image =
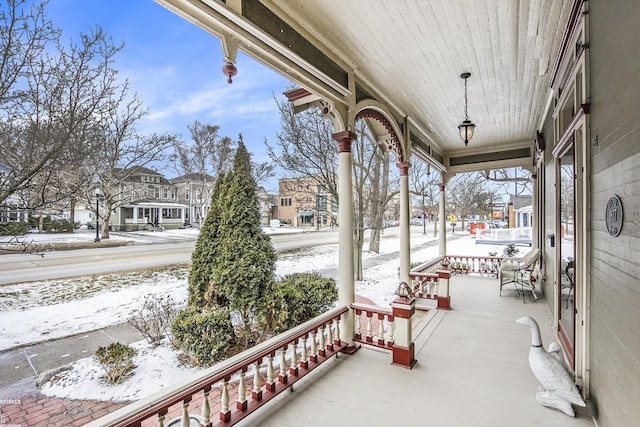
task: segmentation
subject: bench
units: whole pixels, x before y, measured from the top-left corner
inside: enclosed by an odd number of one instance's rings
[[[523,294],[527,291],[531,292],[531,297],[534,301],[537,298],[535,292],[535,286],[538,275],[537,267],[540,256],[540,249],[534,249],[522,257],[507,257],[503,258],[498,269],[498,276],[500,288],[500,297],[504,286],[510,283],[514,283],[517,293],[517,297]]]

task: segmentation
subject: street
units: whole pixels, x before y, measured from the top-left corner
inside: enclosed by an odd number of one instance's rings
[[[43,280],[140,270],[189,263],[195,244],[195,240],[167,243],[145,244],[137,244],[115,247],[45,252],[44,256],[25,254],[0,255],[0,285]],[[274,249],[279,252],[333,243],[338,243],[338,231],[323,231],[286,234],[274,234],[270,235]],[[156,233],[160,237],[163,233]]]

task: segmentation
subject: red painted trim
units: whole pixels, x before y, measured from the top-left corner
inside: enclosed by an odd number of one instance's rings
[[[292,90],[284,92],[284,94],[287,98],[289,102],[290,102],[303,98],[307,96],[312,95],[313,94],[306,89],[302,88],[297,88]]]
[[[437,299],[438,301],[437,309],[442,310],[450,310],[450,297],[441,297],[439,295]]]
[[[444,192],[445,190],[446,184],[444,183],[438,183],[438,184],[440,191],[440,192]]]
[[[391,137],[392,144],[387,147],[390,150],[394,151],[398,156],[398,163],[403,163],[408,160],[403,150],[398,136],[395,132],[390,122],[385,115],[378,111],[373,109],[364,109],[357,113],[354,121],[365,118],[370,118],[375,120],[382,124]]]
[[[409,169],[410,165],[408,162],[401,162],[403,163],[399,163],[398,165],[400,172],[400,176],[408,176]]]
[[[415,346],[412,342],[409,347],[405,347],[394,345],[392,349],[392,364],[394,365],[403,367],[408,369],[412,369],[416,362],[415,357]]]
[[[351,142],[357,138],[355,134],[349,131],[343,131],[336,133],[332,134],[332,138],[338,142],[338,149],[339,153],[346,152],[351,152]]]

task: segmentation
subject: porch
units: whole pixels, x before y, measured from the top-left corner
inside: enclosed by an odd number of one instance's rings
[[[418,310],[414,318],[414,338],[417,363],[411,371],[390,365],[391,355],[387,352],[364,347],[352,356],[341,355],[320,366],[318,370],[295,385],[293,393],[284,393],[238,425],[257,426],[307,425],[311,426],[384,425],[500,426],[505,425],[575,426],[595,426],[586,408],[576,408],[576,418],[572,419],[561,413],[541,406],[535,401],[535,394],[541,386],[531,372],[528,361],[531,338],[529,330],[514,321],[527,314],[539,322],[545,348],[553,341],[552,318],[541,294],[537,302],[525,304],[514,298],[515,290],[499,296],[497,278],[458,275],[452,277],[450,290],[452,310],[432,310],[427,313]]]
[[[413,338],[417,362],[412,370],[391,365],[391,353],[385,350],[364,346],[352,355],[339,354],[320,365],[293,385],[293,392],[287,391],[278,395],[237,424],[246,426],[317,425],[412,425],[425,424],[454,426],[461,425],[487,426],[492,425],[594,426],[587,409],[576,407],[576,418],[572,419],[561,413],[541,406],[534,399],[540,386],[529,368],[528,359],[531,338],[529,330],[514,322],[520,316],[529,315],[539,322],[545,349],[553,339],[552,319],[542,294],[537,302],[523,302],[514,298],[515,292],[506,290],[499,296],[497,278],[454,275],[450,282],[451,310],[417,311],[413,318]],[[200,414],[201,402],[197,393],[188,405],[190,414]],[[179,417],[182,405],[176,404],[167,412],[166,421]],[[218,420],[219,399],[212,398],[212,421]],[[421,300],[418,305],[435,305],[435,301]],[[100,419],[94,425],[102,425],[107,419]],[[149,407],[141,402],[140,408]],[[163,389],[165,395],[171,392]]]

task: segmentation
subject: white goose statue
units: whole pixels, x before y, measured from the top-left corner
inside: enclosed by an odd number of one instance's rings
[[[531,329],[532,345],[529,355],[529,360],[530,366],[534,375],[544,387],[545,391],[536,393],[536,399],[538,403],[544,406],[559,410],[571,417],[575,417],[575,413],[571,403],[582,407],[586,404],[582,399],[580,394],[571,376],[566,368],[556,355],[547,352],[542,345],[541,336],[538,324],[531,316],[525,316],[515,321]],[[555,342],[550,345],[550,350],[557,354],[559,348]]]

